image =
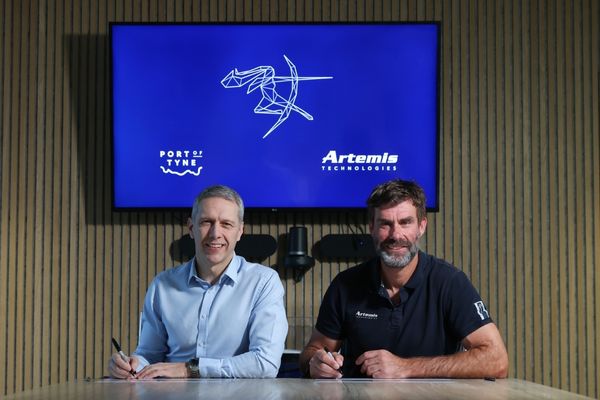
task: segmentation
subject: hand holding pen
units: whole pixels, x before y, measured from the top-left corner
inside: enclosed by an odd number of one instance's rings
[[[329,358],[335,362],[338,366],[336,369],[334,365],[329,364],[329,366],[335,369],[340,374],[339,376],[340,378],[342,373],[343,357],[341,356],[341,352],[337,352],[335,357],[333,353],[329,351],[327,347],[324,347],[324,350],[327,354]]]
[[[122,375],[121,371],[127,371],[130,377],[136,378],[136,372],[131,362],[136,360],[129,357],[123,352],[119,344],[114,337],[112,339],[112,343],[115,348],[117,352],[113,356],[110,363],[109,367],[112,377],[123,378],[127,377]]]

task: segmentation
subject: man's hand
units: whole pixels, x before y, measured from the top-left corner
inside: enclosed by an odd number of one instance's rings
[[[386,350],[373,350],[364,353],[356,359],[356,364],[361,366],[361,373],[373,378],[404,378],[409,377],[407,366],[403,359],[393,354]]]
[[[177,363],[157,363],[148,365],[137,374],[138,379],[151,379],[160,377],[167,378],[187,378],[188,376],[187,369],[185,363],[181,362]]]
[[[324,350],[319,350],[314,353],[309,362],[309,373],[312,378],[341,378],[342,374],[338,371],[343,364],[344,357],[338,353],[334,353],[330,354]]]
[[[114,378],[123,379],[136,379],[136,375],[134,377],[130,371],[135,371],[140,362],[136,356],[129,357],[129,362],[125,362],[119,353],[113,353],[108,368],[110,376]]]

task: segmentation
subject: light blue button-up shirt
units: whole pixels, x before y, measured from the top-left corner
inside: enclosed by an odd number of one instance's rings
[[[279,368],[288,326],[283,301],[284,290],[278,275],[274,270],[261,265],[247,262],[243,257],[235,256],[216,284],[211,285],[197,276],[194,259],[184,264],[162,272],[155,277],[146,294],[141,321],[139,344],[134,354],[140,358],[140,369],[151,363],[162,362],[184,362],[195,357],[199,358],[200,377],[255,378],[276,377]]]

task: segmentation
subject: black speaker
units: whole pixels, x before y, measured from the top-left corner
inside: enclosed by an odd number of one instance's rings
[[[272,236],[265,234],[243,234],[240,240],[236,245],[235,250],[236,254],[245,257],[248,261],[261,262],[273,254],[274,254],[277,248],[277,242]]]
[[[375,257],[376,253],[372,237],[366,234],[330,234],[323,237],[318,244],[320,259],[327,260],[343,259],[366,260]]]
[[[308,255],[307,236],[307,227],[291,227],[288,234],[288,250],[284,259],[284,267],[291,268],[296,271],[295,277],[296,281],[300,280],[303,273],[315,265],[314,259]]]

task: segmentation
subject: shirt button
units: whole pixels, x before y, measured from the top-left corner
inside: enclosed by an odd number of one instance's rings
[[[205,315],[201,315],[201,319],[204,319],[205,317]]]

